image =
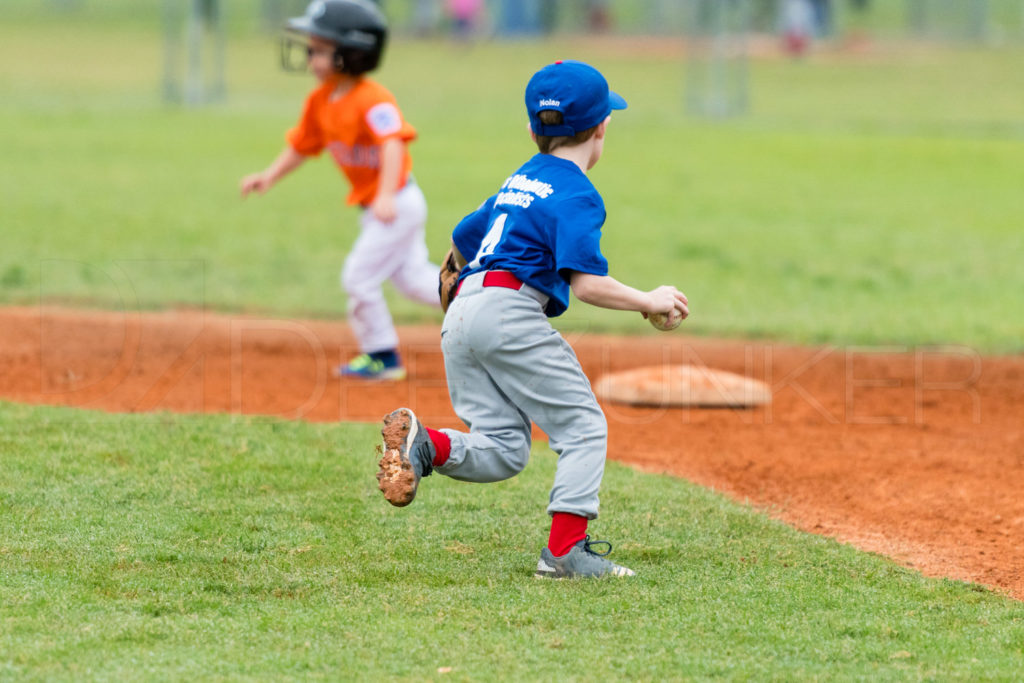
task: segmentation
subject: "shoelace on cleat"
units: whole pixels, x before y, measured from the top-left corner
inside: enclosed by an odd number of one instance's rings
[[[585,552],[601,557],[607,556],[612,551],[612,546],[610,542],[601,540],[590,541],[590,535],[586,535],[583,548]],[[604,545],[608,549],[603,552],[598,552],[591,547],[597,545]]]

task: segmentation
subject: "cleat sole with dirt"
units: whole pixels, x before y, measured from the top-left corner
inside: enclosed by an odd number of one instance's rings
[[[384,444],[379,448],[382,454],[377,475],[378,487],[383,493],[386,500],[394,506],[400,507],[408,505],[415,498],[418,481],[409,456],[410,445],[415,437],[416,426],[409,412],[400,408],[384,418],[384,426],[381,431]]]

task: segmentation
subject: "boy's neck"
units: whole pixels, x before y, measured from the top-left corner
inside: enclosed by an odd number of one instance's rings
[[[337,74],[330,81],[334,86],[331,92],[331,98],[336,99],[341,97],[348,93],[358,82],[360,77],[354,76],[347,74]]]
[[[578,166],[584,174],[592,167],[591,160],[593,152],[593,138],[582,144],[581,145],[559,147],[549,153],[550,155],[556,157],[572,162]]]

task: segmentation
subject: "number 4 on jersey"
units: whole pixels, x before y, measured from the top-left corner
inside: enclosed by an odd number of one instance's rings
[[[482,241],[480,248],[474,259],[469,265],[470,269],[479,267],[482,258],[493,253],[501,239],[508,215],[502,212],[494,219],[489,230]]]

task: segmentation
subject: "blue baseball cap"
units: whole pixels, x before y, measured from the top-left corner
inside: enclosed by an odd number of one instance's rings
[[[598,125],[614,110],[626,109],[627,104],[623,97],[610,90],[606,80],[598,70],[583,62],[572,60],[560,60],[543,68],[532,76],[526,88],[525,101],[532,131],[537,135],[550,136],[570,136]],[[563,118],[563,125],[545,125],[540,121],[539,113],[546,110],[561,111]]]

